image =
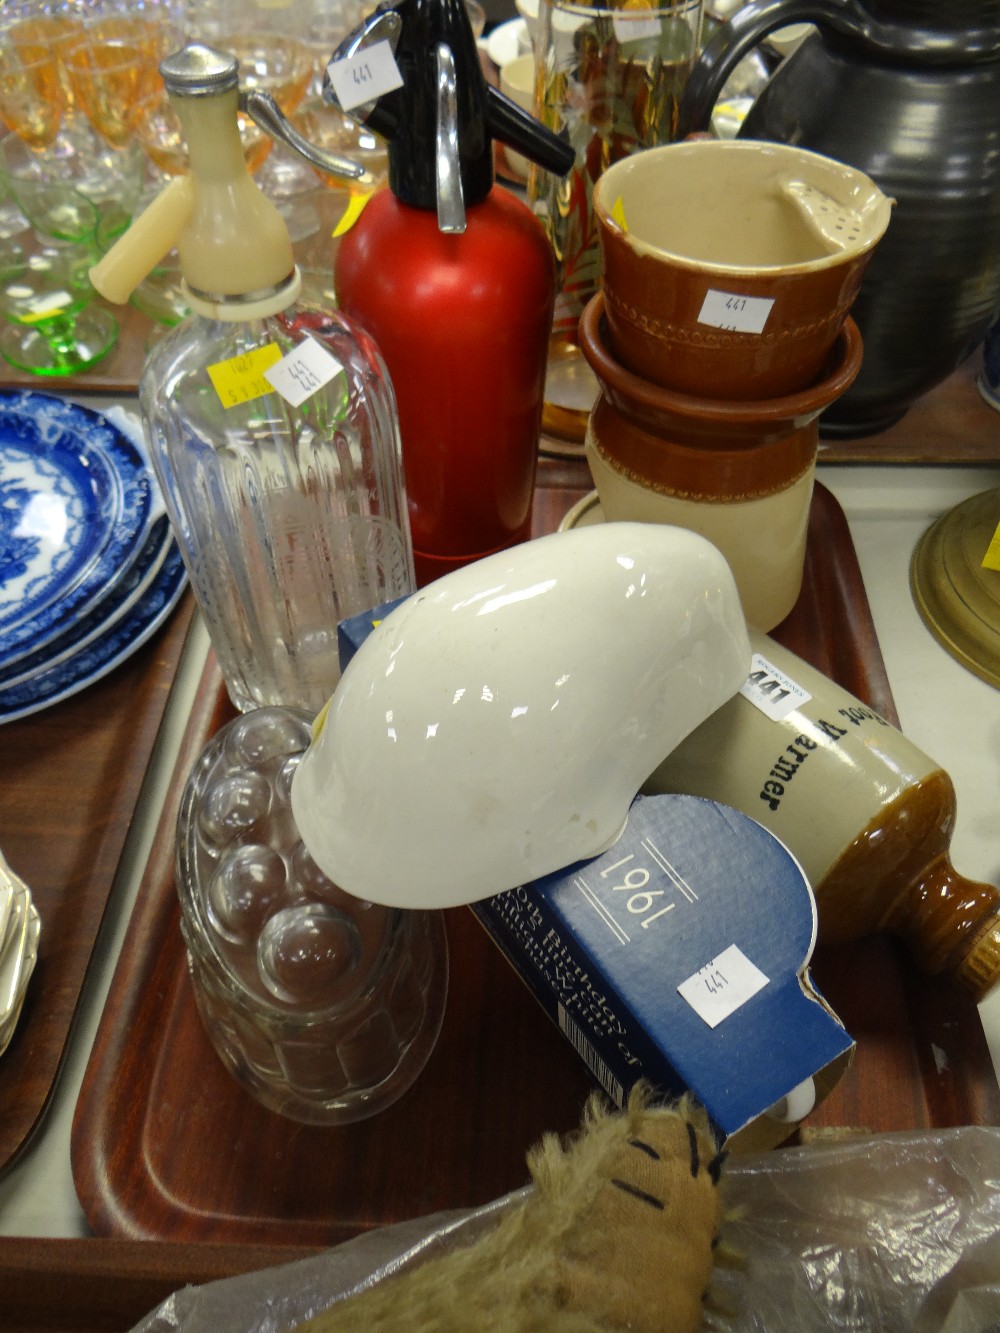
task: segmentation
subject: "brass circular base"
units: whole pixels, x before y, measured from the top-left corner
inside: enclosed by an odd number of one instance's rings
[[[578,441],[559,438],[547,434],[543,431],[539,439],[539,452],[542,456],[564,459],[585,459],[585,445],[583,440]]]
[[[919,614],[934,637],[956,660],[989,684],[1000,687],[1000,570],[983,567],[983,559],[1000,523],[1000,487],[969,498],[943,515],[924,533],[914,550],[910,570],[911,591]]]
[[[557,440],[582,447],[591,410],[601,388],[594,374],[578,346],[569,340],[553,337],[550,343],[546,374],[542,420],[542,434],[551,441]]]

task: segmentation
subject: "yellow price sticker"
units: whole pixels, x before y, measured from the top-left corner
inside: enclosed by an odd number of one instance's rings
[[[263,374],[282,358],[282,352],[277,345],[269,343],[252,351],[209,366],[208,374],[223,406],[228,409],[256,399],[275,391]]]
[[[611,213],[613,220],[619,224],[623,231],[627,232],[628,228],[625,216],[623,203],[620,195],[616,200],[612,208]]]
[[[985,554],[982,560],[982,567],[991,570],[1000,571],[1000,526],[999,524],[988,546]]]
[[[314,719],[311,726],[311,742],[317,741],[326,723],[332,702],[332,695],[331,695]]]
[[[30,308],[21,315],[21,322],[28,324],[34,324],[53,319],[63,314],[73,303],[73,298],[67,291],[60,291],[41,294],[33,301]]]
[[[357,221],[371,196],[370,194],[359,194],[351,197],[344,212],[331,233],[334,238],[338,237],[349,231]]]

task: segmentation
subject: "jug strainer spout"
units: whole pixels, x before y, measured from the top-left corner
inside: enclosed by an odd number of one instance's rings
[[[892,201],[876,189],[856,204],[846,204],[805,180],[783,177],[778,180],[778,188],[782,197],[790,203],[809,230],[830,252],[860,253],[872,247],[886,231]]]

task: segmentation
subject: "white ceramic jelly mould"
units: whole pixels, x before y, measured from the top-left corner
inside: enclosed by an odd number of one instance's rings
[[[362,644],[321,716],[292,783],[291,806],[301,837],[316,863],[345,891],[376,902],[411,908],[437,908],[469,902],[512,888],[605,850],[620,834],[633,798],[648,775],[681,740],[743,685],[751,662],[746,627],[733,576],[718,549],[697,534],[671,526],[622,522],[552,534],[479,561],[435,581],[394,610]]]

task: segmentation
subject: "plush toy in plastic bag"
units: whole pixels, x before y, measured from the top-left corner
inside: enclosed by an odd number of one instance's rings
[[[721,1161],[696,1112],[655,1109],[637,1099],[619,1116],[592,1107],[581,1134],[565,1146],[548,1139],[530,1158],[538,1183],[479,1208],[441,1214],[375,1229],[319,1254],[282,1266],[177,1291],[137,1326],[133,1333],[319,1333],[495,1329],[531,1333],[623,1328],[677,1330],[721,1328],[730,1333],[992,1333],[1000,1329],[1000,1128],[972,1126],[891,1134],[859,1133],[727,1160],[716,1188]],[[723,1243],[712,1249],[724,1206]]]
[[[589,1102],[580,1131],[565,1142],[548,1135],[528,1156],[532,1185],[483,1208],[377,1229],[314,1258],[176,1293],[133,1331],[139,1333],[343,1333],[606,1333],[627,1329],[642,1333],[691,1333],[714,1326],[711,1293],[714,1273],[731,1257],[719,1240],[722,1212],[720,1182],[725,1154],[719,1152],[704,1112],[688,1099],[672,1105],[652,1105],[646,1090],[636,1088],[624,1112],[611,1111],[596,1097]]]
[[[551,1135],[528,1157],[535,1189],[475,1245],[459,1249],[338,1304],[296,1328],[296,1333],[338,1333],[363,1329],[413,1333],[508,1333],[537,1330],[549,1333],[597,1333],[601,1330],[635,1330],[639,1333],[694,1333],[702,1326],[722,1220],[718,1185],[724,1154],[719,1153],[702,1112],[688,1101],[674,1107],[651,1107],[642,1094],[633,1095],[625,1115],[607,1115],[592,1101],[582,1133],[566,1147]]]

